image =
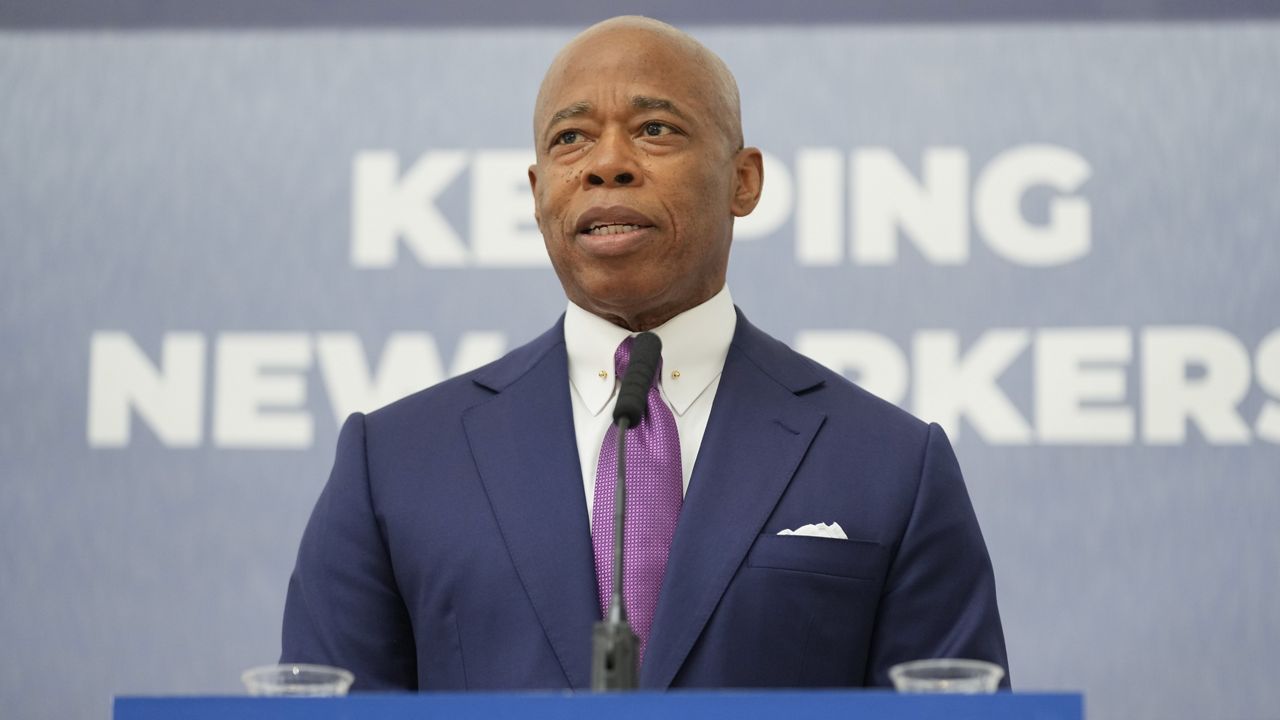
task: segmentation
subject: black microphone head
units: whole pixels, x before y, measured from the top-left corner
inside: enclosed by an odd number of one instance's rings
[[[644,332],[634,337],[628,368],[623,378],[613,416],[615,425],[623,418],[627,418],[629,427],[634,427],[640,423],[646,407],[646,398],[661,357],[661,342],[657,335],[650,332]]]

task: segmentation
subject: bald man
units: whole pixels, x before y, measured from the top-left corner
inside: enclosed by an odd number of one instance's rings
[[[539,228],[569,303],[564,316],[545,334],[494,363],[344,423],[332,473],[303,536],[285,610],[282,661],[332,664],[354,670],[357,690],[580,689],[590,685],[591,632],[608,594],[609,514],[593,512],[612,498],[608,429],[630,335],[650,329],[663,340],[662,364],[645,418],[663,434],[659,454],[628,501],[627,545],[642,543],[647,572],[635,580],[632,620],[641,644],[640,687],[826,687],[886,685],[890,665],[924,657],[970,657],[1007,665],[990,560],[946,435],[783,346],[751,325],[734,306],[725,282],[734,219],[753,211],[763,183],[761,153],[743,144],[736,83],[723,62],[689,35],[645,18],[617,18],[586,29],[554,58],[538,95],[533,121],[537,163],[528,169]]]

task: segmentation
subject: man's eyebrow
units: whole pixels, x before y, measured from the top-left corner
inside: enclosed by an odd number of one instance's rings
[[[679,109],[671,100],[647,96],[639,95],[631,98],[631,104],[633,108],[641,110],[659,110],[669,112],[687,121],[689,117]],[[594,107],[588,101],[578,101],[555,112],[548,121],[546,127],[550,128],[562,121],[590,113]]]
[[[660,110],[668,112],[688,121],[688,117],[671,101],[663,98],[658,98],[646,96],[634,96],[631,101],[633,108],[644,110]]]
[[[548,121],[547,126],[549,127],[561,121],[582,115],[588,113],[592,108],[591,104],[585,101],[578,101],[554,113]]]

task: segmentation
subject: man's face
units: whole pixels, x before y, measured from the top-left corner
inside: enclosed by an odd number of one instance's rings
[[[713,296],[724,284],[734,216],[748,214],[758,198],[761,176],[759,151],[734,149],[723,128],[723,110],[709,74],[691,62],[688,53],[661,36],[631,28],[603,32],[581,40],[548,72],[534,120],[538,162],[529,170],[538,223],[553,264],[569,299],[596,314],[633,329],[647,329]]]

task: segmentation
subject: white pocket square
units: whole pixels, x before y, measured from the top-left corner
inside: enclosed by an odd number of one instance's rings
[[[847,540],[848,538],[838,522],[829,524],[825,523],[805,525],[795,530],[785,529],[777,533],[779,535],[789,535],[818,537]]]

